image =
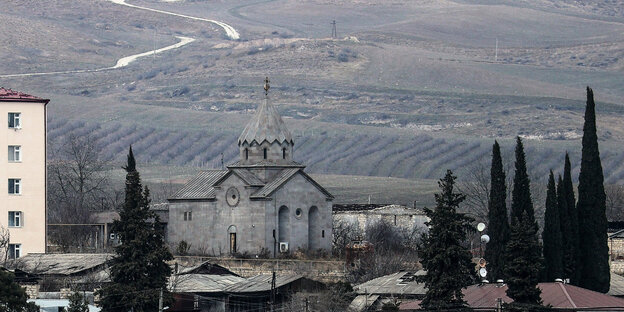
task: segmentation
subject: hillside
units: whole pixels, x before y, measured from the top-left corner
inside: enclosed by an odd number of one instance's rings
[[[262,79],[268,75],[272,82],[271,96],[295,137],[295,159],[308,165],[307,172],[319,174],[425,179],[438,179],[446,169],[454,169],[462,178],[476,163],[487,162],[494,138],[500,140],[510,162],[514,136],[526,137],[527,157],[535,179],[543,179],[550,168],[560,171],[565,150],[571,153],[574,170],[578,171],[586,84],[593,87],[598,105],[598,122],[604,171],[608,183],[624,183],[624,138],[621,78],[624,65],[624,10],[618,1],[598,1],[588,4],[565,0],[515,1],[328,1],[318,0],[296,1],[185,1],[127,0],[133,5],[224,22],[239,31],[241,40],[230,40],[218,24],[119,5],[107,0],[8,0],[0,14],[3,21],[0,41],[11,43],[0,46],[0,85],[51,99],[49,106],[49,144],[62,144],[63,138],[72,133],[97,137],[104,159],[122,161],[127,146],[132,143],[140,162],[184,171],[221,166],[221,152],[226,165],[237,155],[235,141],[262,97]],[[9,77],[5,75],[95,69],[114,66],[118,59],[178,43],[177,35],[196,39],[183,47],[141,58],[123,68],[94,72]],[[331,38],[331,20],[336,20],[338,38]]]

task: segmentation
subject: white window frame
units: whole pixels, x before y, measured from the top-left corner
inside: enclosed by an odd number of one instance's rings
[[[22,161],[21,154],[21,145],[9,145],[8,148],[8,156],[9,162],[20,162]],[[13,148],[13,151],[10,150]]]
[[[22,128],[21,121],[21,113],[19,112],[9,112],[8,115],[8,127],[11,129],[20,129]],[[11,119],[13,119],[13,126],[11,126]]]
[[[8,225],[9,223],[9,227],[23,227],[24,224],[23,219],[23,212],[21,211],[9,211],[8,214],[9,220]]]
[[[8,252],[9,259],[16,259],[21,257],[21,244],[17,243],[15,244],[9,244],[8,248],[9,250],[9,254]]]
[[[10,195],[22,195],[21,180],[20,178],[9,178],[8,181],[9,187],[8,191]],[[13,184],[13,193],[10,192],[11,186],[12,182]]]

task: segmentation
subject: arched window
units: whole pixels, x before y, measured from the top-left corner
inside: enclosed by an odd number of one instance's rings
[[[284,160],[285,158],[286,160],[286,148],[283,148],[282,153],[283,151],[283,155],[282,155]]]
[[[309,250],[316,250],[320,248],[321,244],[321,238],[324,237],[324,233],[321,233],[321,225],[319,211],[316,206],[312,206],[308,213],[308,246]]]
[[[248,160],[249,155],[248,154],[249,150],[248,152],[248,148],[245,148],[245,160]]]
[[[279,242],[288,242],[290,237],[290,223],[289,208],[285,206],[281,206],[278,213],[278,238]]]
[[[230,246],[230,254],[233,254],[237,252],[237,239],[236,234],[237,236],[237,230],[235,225],[231,225],[228,229],[229,238]]]
[[[264,159],[267,159],[267,148],[265,148],[264,147],[263,152]]]

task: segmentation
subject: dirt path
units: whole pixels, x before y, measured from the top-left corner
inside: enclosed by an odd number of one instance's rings
[[[154,12],[176,16],[190,19],[204,21],[212,23],[217,25],[223,28],[229,38],[233,40],[237,40],[241,38],[240,37],[239,33],[231,26],[225,23],[218,21],[209,19],[190,16],[171,12],[134,5],[127,3],[126,4],[126,0],[108,0],[117,4],[123,5],[134,8],[141,9]]]
[[[20,77],[39,76],[61,74],[68,74],[79,73],[96,72],[117,69],[127,66],[134,61],[140,58],[161,53],[169,50],[176,49],[195,41],[195,39],[187,37],[177,36],[177,38],[181,41],[175,44],[158,49],[149,51],[142,53],[129,56],[125,57],[119,59],[114,66],[96,69],[76,70],[65,71],[49,72],[28,73],[22,74],[14,74],[0,75],[0,78]]]

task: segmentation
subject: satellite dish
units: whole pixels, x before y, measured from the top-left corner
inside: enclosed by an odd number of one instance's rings
[[[487,272],[486,268],[480,268],[479,271],[479,275],[483,278],[485,278],[487,276]]]
[[[489,235],[485,234],[484,233],[481,237],[481,241],[482,243],[486,243],[487,244],[490,240],[490,239]]]
[[[479,223],[478,222],[477,229],[479,232],[483,232],[486,227],[487,226],[483,223]]]

